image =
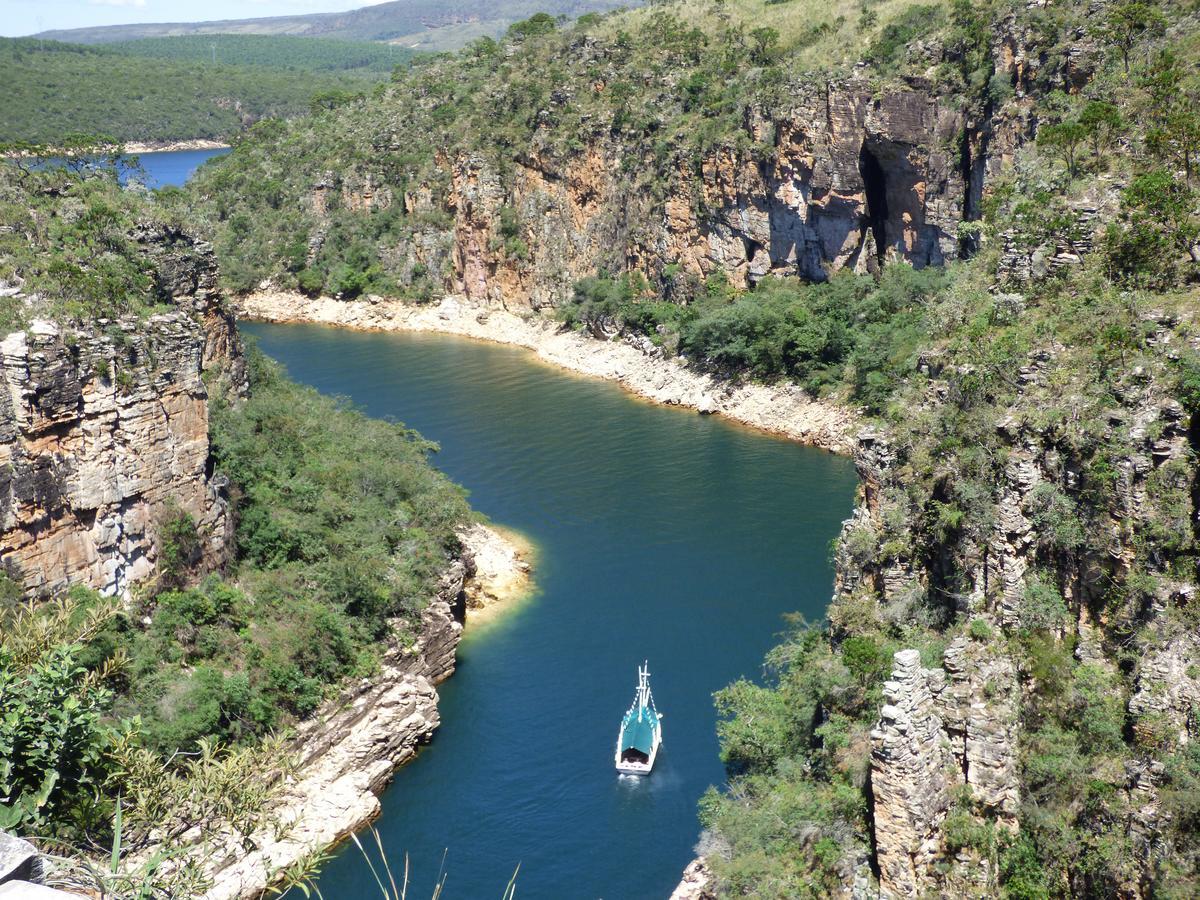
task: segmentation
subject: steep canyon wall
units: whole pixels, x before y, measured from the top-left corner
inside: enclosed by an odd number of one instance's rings
[[[165,517],[186,513],[196,524],[203,562],[211,567],[223,560],[231,525],[220,481],[209,472],[209,388],[238,391],[244,379],[240,341],[216,285],[216,268],[210,247],[165,226],[142,226],[136,236],[153,268],[164,311],[144,319],[99,320],[74,328],[36,319],[28,330],[9,334],[0,345],[0,564],[15,579],[37,593],[50,594],[77,582],[107,593],[122,593],[152,573],[158,552],[158,529]]]

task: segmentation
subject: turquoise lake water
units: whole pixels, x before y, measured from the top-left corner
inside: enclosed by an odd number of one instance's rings
[[[833,588],[828,545],[851,510],[855,479],[851,461],[689,412],[644,404],[610,383],[579,378],[542,365],[524,351],[442,336],[361,334],[318,326],[242,325],[299,380],[350,399],[374,416],[397,418],[442,445],[433,462],[470,490],[472,505],[500,524],[516,528],[536,543],[538,596],[501,618],[468,633],[460,648],[458,672],[440,687],[442,727],[414,762],[400,771],[384,797],[379,829],[395,868],[411,858],[410,898],[429,898],[445,862],[445,900],[498,899],[519,863],[516,897],[526,900],[666,898],[690,858],[699,833],[696,803],[707,786],[723,783],[711,693],[741,676],[760,678],[762,656],[776,641],[789,611],[821,619]],[[663,718],[663,749],[650,778],[618,778],[613,768],[613,745],[643,659],[649,659],[654,697]],[[380,897],[367,867],[351,845],[326,866],[318,884],[326,900]]]
[[[155,189],[170,186],[183,186],[203,163],[212,158],[222,156],[231,152],[229,148],[224,149],[157,151],[131,155],[118,163],[120,179],[123,184],[135,180]],[[62,163],[60,158],[51,162]],[[137,166],[130,165],[136,159]]]
[[[137,154],[137,160],[146,174],[148,187],[159,188],[167,186],[181,186],[193,175],[200,165],[209,159],[222,156],[230,152],[229,148],[210,150],[159,151]]]

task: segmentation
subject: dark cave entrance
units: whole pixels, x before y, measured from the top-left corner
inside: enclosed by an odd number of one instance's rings
[[[865,190],[868,225],[874,238],[877,257],[880,262],[884,261],[887,245],[886,225],[889,213],[887,199],[886,176],[881,164],[864,142],[860,151],[859,168]]]

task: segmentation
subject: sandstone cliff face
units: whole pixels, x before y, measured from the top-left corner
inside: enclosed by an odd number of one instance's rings
[[[631,187],[621,147],[594,146],[562,170],[535,159],[526,160],[507,186],[475,164],[456,174],[449,206],[455,213],[456,289],[473,298],[543,307],[563,302],[575,280],[597,270],[640,270],[654,276],[670,263],[701,278],[720,270],[742,287],[772,273],[819,280],[844,267],[868,268],[889,252],[918,265],[939,264],[958,255],[956,227],[965,217],[966,182],[957,164],[956,136],[966,127],[963,116],[921,89],[899,90],[875,97],[867,83],[852,82],[809,87],[788,111],[750,111],[745,128],[751,140],[774,145],[769,153],[722,149],[702,160],[696,172],[684,167],[669,178],[670,186],[661,203]],[[528,258],[516,261],[501,250],[489,252],[487,236],[494,233],[500,205],[509,197],[518,214]]]
[[[1037,419],[1055,379],[1053,354],[1035,351],[1016,375],[1022,392],[997,427],[1004,446],[995,480],[995,510],[982,533],[964,533],[916,546],[893,542],[891,552],[854,555],[851,538],[842,541],[837,560],[839,597],[870,598],[884,618],[903,622],[920,605],[973,623],[944,649],[942,668],[922,669],[916,650],[899,651],[872,740],[871,793],[879,886],[882,896],[984,895],[997,877],[987,860],[951,846],[944,825],[955,812],[999,830],[1017,831],[1021,794],[1019,758],[1022,713],[1037,680],[1002,636],[1028,626],[1027,591],[1034,578],[1053,578],[1066,604],[1058,635],[1070,638],[1077,660],[1110,670],[1126,624],[1108,619],[1106,592],[1148,561],[1138,554],[1152,528],[1192,529],[1194,511],[1173,505],[1166,487],[1192,484],[1192,449],[1185,412],[1149,372],[1135,371],[1120,385],[1094,439],[1107,448],[1114,481],[1108,503],[1089,502],[1087,529],[1101,537],[1090,544],[1056,545],[1048,504],[1073,502],[1085,489],[1085,461],[1056,428]],[[1174,578],[1165,564],[1156,574],[1137,619],[1153,646],[1133,664],[1133,692],[1127,703],[1128,722],[1144,747],[1180,747],[1195,739],[1200,708],[1200,646],[1171,611],[1189,603],[1195,588]],[[861,501],[843,534],[863,533],[880,546],[900,528],[920,532],[926,511],[913,506],[905,488],[912,471],[907,449],[874,429],[861,432],[856,460],[862,483]],[[1159,815],[1157,792],[1164,770],[1150,755],[1130,766],[1126,787],[1130,833],[1152,836]],[[1179,337],[1170,318],[1153,313],[1146,321],[1147,345],[1167,352]],[[946,400],[936,364],[930,361],[930,404]],[[1141,895],[1136,873],[1124,888],[1131,897]]]
[[[404,209],[434,219],[450,215],[449,229],[429,227],[383,253],[400,271],[428,273],[468,299],[513,308],[548,308],[568,300],[576,280],[599,271],[640,271],[654,279],[668,266],[700,278],[721,271],[741,287],[770,275],[795,275],[818,281],[843,268],[872,269],[890,255],[919,266],[941,264],[960,255],[959,223],[971,219],[989,173],[983,129],[1004,133],[1006,148],[1020,142],[1018,125],[976,122],[921,82],[879,93],[869,81],[801,83],[785,109],[748,109],[744,126],[745,150],[729,145],[664,174],[651,154],[600,135],[566,159],[531,148],[501,174],[481,156],[438,159],[445,186],[405,194]],[[392,194],[374,174],[322,174],[310,191],[309,209],[323,219],[333,196],[344,209],[369,210],[392,202]],[[980,165],[965,164],[973,140]],[[653,189],[641,176],[655,171]]]
[[[222,560],[230,526],[221,483],[208,473],[208,372],[236,388],[244,379],[240,344],[232,320],[221,304],[211,250],[182,234],[160,226],[144,226],[135,234],[153,265],[159,294],[175,308],[145,320],[99,321],[75,328],[37,320],[27,331],[10,334],[0,344],[0,565],[32,591],[49,594],[79,582],[107,593],[122,593],[154,570],[158,524],[180,510],[192,516],[202,537],[204,561],[211,566]]]

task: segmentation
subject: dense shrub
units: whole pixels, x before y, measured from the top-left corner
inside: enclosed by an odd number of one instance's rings
[[[734,292],[720,279],[681,294],[676,272],[667,273],[664,288],[681,302],[666,302],[636,273],[617,278],[601,275],[585,279],[576,284],[573,300],[560,311],[568,323],[589,324],[609,321],[675,347],[695,364],[722,373],[772,380],[784,377],[798,381],[816,393],[847,381],[854,396],[875,409],[883,403],[898,379],[911,370],[915,351],[926,334],[923,308],[950,280],[945,270],[936,267],[919,271],[900,264],[888,267],[880,279],[843,273],[824,283],[808,284],[788,279],[766,279],[749,292]]]

